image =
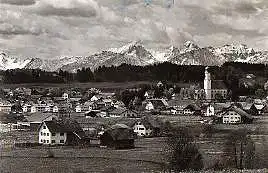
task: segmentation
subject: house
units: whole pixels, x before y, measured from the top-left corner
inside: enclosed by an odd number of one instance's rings
[[[240,104],[242,109],[248,113],[249,114],[254,115],[258,115],[258,110],[254,104],[252,103],[242,102],[238,102],[238,104]]]
[[[0,112],[4,112],[7,113],[11,112],[12,104],[10,102],[3,100],[1,101],[0,102]]]
[[[148,137],[154,136],[159,136],[160,132],[160,128],[161,128],[160,124],[154,119],[149,117],[145,117],[140,120],[137,120],[132,126],[132,127],[134,131],[137,135],[137,136]]]
[[[79,105],[78,104],[75,108],[75,112],[77,113],[81,113],[82,111],[82,107]]]
[[[260,115],[264,114],[266,107],[266,105],[262,104],[254,104],[255,108],[256,107],[258,114],[259,115]]]
[[[125,104],[121,101],[117,101],[119,100],[115,101],[113,104],[113,107],[118,108],[120,107],[123,108],[125,107]]]
[[[157,88],[163,87],[163,83],[160,81],[159,81],[156,86],[159,87]]]
[[[249,114],[240,108],[239,108],[236,106],[233,105],[226,109],[224,109],[220,112],[218,114],[219,119],[220,123],[227,124],[240,124],[244,123],[245,124],[252,123],[253,119],[253,117]]]
[[[168,102],[164,99],[147,99],[145,102],[145,110],[149,110],[147,111],[154,110],[165,110],[169,107]]]
[[[99,98],[95,95],[93,96],[92,96],[90,100],[91,102],[95,102],[99,100]]]
[[[67,93],[63,93],[62,98],[62,99],[67,100],[69,98],[69,94]]]
[[[210,104],[207,106],[206,107],[204,115],[210,117],[215,115],[215,109],[213,105]]]
[[[52,111],[54,113],[58,113],[59,111],[59,110],[58,106],[54,105],[56,106],[53,106]]]
[[[187,106],[182,110],[184,111],[184,115],[201,115],[201,108],[195,104],[191,104]]]
[[[43,121],[38,130],[39,132],[39,142],[40,144],[49,145],[71,145],[88,144],[90,140],[87,138],[84,132],[80,126],[76,121],[70,120],[63,120],[59,121],[52,119],[54,120],[48,121]]]
[[[105,131],[104,132],[100,137],[100,145],[118,149],[129,149],[134,148],[134,137],[135,137],[133,129],[128,126],[124,124],[115,124]]]
[[[152,102],[148,101],[145,106],[145,110],[149,111],[154,110],[154,106],[153,106]]]
[[[124,108],[119,108],[115,109],[110,109],[112,110],[108,111],[108,115],[111,117],[122,117],[135,118],[139,116],[138,112],[137,111]]]
[[[26,121],[28,121],[24,123],[27,124],[30,128],[31,129],[37,129],[38,125],[39,127],[40,125],[43,121],[51,121],[52,119],[57,118],[56,116],[51,113],[46,113],[34,112],[36,113],[32,113],[28,116],[26,116]]]
[[[30,109],[30,112],[33,113],[37,112],[37,110],[35,106],[33,104]]]

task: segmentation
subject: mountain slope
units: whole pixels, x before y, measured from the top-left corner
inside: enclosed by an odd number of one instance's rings
[[[268,51],[257,51],[244,45],[236,45],[232,44],[214,48],[215,47],[205,47],[201,48],[194,43],[190,41],[185,42],[182,47],[178,47],[172,46],[163,50],[148,50],[139,42],[132,42],[118,48],[112,48],[108,50],[85,57],[67,57],[52,59],[52,60],[36,58],[28,59],[11,58],[4,53],[0,53],[0,70],[20,68],[34,69],[39,68],[48,71],[56,71],[60,69],[73,72],[83,67],[89,67],[94,70],[101,66],[118,66],[124,63],[134,65],[142,66],[162,62],[169,62],[181,65],[200,65],[219,66],[226,62],[231,61],[237,62],[258,63],[268,64]]]

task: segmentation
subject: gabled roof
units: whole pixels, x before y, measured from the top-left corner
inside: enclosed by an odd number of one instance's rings
[[[57,120],[48,121],[44,121],[42,125],[39,128],[44,124],[46,125],[51,133],[72,133],[74,134],[81,139],[86,137],[84,132],[83,130],[77,121],[70,119],[64,119],[66,120],[55,121]]]
[[[137,123],[139,122],[144,125],[147,129],[152,128],[160,128],[161,126],[159,121],[157,121],[157,119],[152,117],[148,117],[149,116],[145,117],[141,118],[143,119],[137,120],[130,126],[133,126]]]
[[[197,105],[195,104],[191,104],[187,106],[183,109],[191,109],[195,111],[199,111],[202,109]]]
[[[257,110],[261,110],[265,108],[265,105],[261,104],[254,104],[254,106],[255,106]]]
[[[109,134],[113,139],[114,140],[133,140],[134,138],[134,131],[128,126],[124,124],[116,124],[112,126],[103,133],[105,134]]]
[[[56,117],[51,113],[44,113],[36,112],[31,114],[29,115],[31,116],[26,117],[26,120],[29,122],[35,122],[40,123],[44,121],[50,117]]]
[[[233,111],[237,113],[241,116],[247,117],[249,119],[253,119],[253,117],[249,114],[243,110],[237,107],[232,105],[233,106],[228,107],[230,108],[224,109],[222,112],[221,110],[222,114],[223,115],[230,111]]]

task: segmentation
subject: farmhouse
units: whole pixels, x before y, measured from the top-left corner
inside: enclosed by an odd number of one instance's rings
[[[85,144],[89,142],[89,141],[86,137],[84,132],[77,122],[71,120],[57,121],[53,119],[54,120],[48,121],[44,121],[41,125],[38,130],[39,132],[39,142],[40,144],[49,145],[72,145]]]
[[[138,136],[142,136],[146,137],[151,136],[159,136],[160,132],[160,124],[154,119],[147,117],[144,118],[140,120],[137,120],[132,126],[132,127],[134,131],[137,135]]]
[[[218,115],[220,118],[220,122],[224,124],[240,124],[244,123],[245,124],[252,123],[253,119],[253,117],[249,114],[243,110],[239,108],[236,106],[233,105],[226,109],[225,109],[218,113]]]
[[[81,113],[82,111],[82,107],[79,105],[78,104],[75,108],[75,112],[77,113]]]
[[[0,100],[0,112],[4,112],[7,113],[11,112],[11,110],[12,104],[10,102],[2,100],[1,102]]]
[[[69,98],[69,94],[67,93],[63,93],[62,98],[62,99],[67,100]]]
[[[28,125],[31,129],[35,129],[36,130],[40,124],[44,121],[50,121],[54,118],[56,118],[56,116],[50,113],[45,113],[35,112],[37,113],[33,113],[26,117],[27,123],[25,121],[25,124],[29,124]]]
[[[124,108],[118,108],[114,109],[110,111],[108,111],[108,115],[111,117],[126,117],[133,118],[138,117],[138,113],[137,111]]]
[[[124,124],[115,124],[105,131],[100,137],[100,142],[101,146],[105,146],[114,148],[119,149],[127,149],[134,148],[134,133],[133,129],[128,126]]]
[[[184,115],[201,115],[201,108],[195,104],[191,104],[187,106],[182,110],[184,111]]]
[[[149,111],[152,110],[166,110],[168,107],[169,106],[167,101],[164,99],[147,99],[145,102],[145,109]]]
[[[207,106],[206,107],[204,115],[210,117],[215,115],[215,109],[213,105],[210,104]]]

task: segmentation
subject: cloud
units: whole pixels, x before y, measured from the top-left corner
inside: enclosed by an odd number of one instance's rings
[[[9,52],[27,57],[31,56],[43,58],[51,58],[61,56],[85,56],[108,48],[121,46],[133,40],[141,40],[148,49],[153,48],[166,47],[171,45],[180,46],[185,40],[194,40],[202,46],[217,46],[233,42],[239,42],[262,48],[267,47],[268,28],[268,19],[264,16],[268,16],[268,2],[264,0],[208,0],[204,1],[198,0],[185,0],[175,1],[171,5],[162,0],[153,0],[149,5],[145,5],[144,0],[38,0],[35,1],[31,0],[0,0],[1,3],[6,5],[0,5],[0,41],[1,49],[5,49]]]
[[[0,5],[1,3],[4,4],[14,5],[23,6],[33,5],[37,2],[35,0],[0,0]]]
[[[14,25],[6,23],[2,23],[1,25],[0,23],[0,34],[5,35],[24,35],[29,34],[34,35],[38,35],[42,32],[41,31],[34,28],[31,28],[28,30],[19,26]]]

